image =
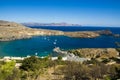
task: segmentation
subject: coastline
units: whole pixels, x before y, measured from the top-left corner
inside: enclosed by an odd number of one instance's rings
[[[84,48],[70,49],[65,50],[58,48],[60,47],[55,47],[53,50],[54,54],[55,53],[59,55],[53,57],[56,57],[60,55],[65,55],[69,53],[74,53],[75,51],[77,55],[78,54],[83,55],[80,57],[93,58],[94,58],[99,55],[99,58],[101,55],[101,58],[106,58],[115,57],[119,56],[120,53],[118,52],[120,51],[116,50],[120,48]],[[39,56],[38,53],[33,54],[35,55],[20,56],[11,56],[7,55],[0,57],[1,58],[5,58],[3,57],[7,58],[11,58],[12,59],[17,58],[21,58],[21,59],[32,56],[36,56],[42,58],[46,57],[47,56],[49,55],[43,56]]]
[[[101,34],[105,34],[105,35],[107,34],[108,35],[112,33],[113,32],[105,30],[99,31],[79,31],[71,32],[67,32],[56,30],[39,29],[35,29],[27,27],[17,23],[5,21],[1,21],[0,24],[0,41],[9,41],[19,39],[30,38],[34,36],[48,36],[57,35],[61,35],[70,37],[79,38],[95,38],[101,36]]]
[[[105,30],[89,31],[72,31],[68,32],[57,30],[41,29],[27,27],[21,24],[20,24],[13,22],[4,21],[0,21],[0,41],[9,41],[19,39],[23,39],[30,38],[34,36],[50,36],[59,35],[57,36],[61,35],[75,38],[94,38],[98,37],[102,35],[110,35],[116,37],[120,37],[120,35],[118,34],[114,34],[109,30]]]

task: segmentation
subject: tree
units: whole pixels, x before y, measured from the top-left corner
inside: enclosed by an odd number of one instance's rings
[[[11,75],[13,70],[15,66],[15,62],[13,61],[9,61],[11,62],[6,62],[0,66],[0,80],[4,80],[10,75]]]
[[[35,71],[39,70],[40,66],[40,61],[37,57],[33,56],[29,57],[31,58],[27,58],[22,61],[22,66],[21,64],[20,69],[27,71]]]
[[[21,74],[20,75],[20,70],[16,68],[14,68],[11,75],[10,75],[4,80],[20,80]]]
[[[30,79],[30,78],[35,80],[40,74],[41,70],[40,72],[41,68],[40,62],[41,63],[39,59],[40,58],[35,57],[37,56],[32,56],[29,58],[27,58],[22,61],[22,66],[21,64],[20,68],[23,72],[23,78],[25,78]]]
[[[62,56],[58,56],[58,60],[62,60]]]

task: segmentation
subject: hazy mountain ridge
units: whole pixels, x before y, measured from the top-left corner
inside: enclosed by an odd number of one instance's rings
[[[41,23],[32,22],[28,23],[20,23],[26,26],[82,26],[79,24],[69,24],[64,22],[60,23]]]

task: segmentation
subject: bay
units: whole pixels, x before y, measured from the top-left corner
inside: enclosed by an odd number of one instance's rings
[[[83,48],[118,48],[118,46],[114,43],[116,42],[120,42],[120,38],[114,38],[116,37],[102,35],[102,36],[95,38],[87,39],[89,38],[72,38],[64,36],[36,36],[28,39],[24,39],[11,41],[4,42],[0,42],[0,56],[21,56],[21,57],[29,55],[35,55],[35,53],[38,53],[38,56],[46,56],[50,54],[54,56],[59,55],[55,53],[53,53],[53,49],[56,47],[59,47],[64,50],[72,49]],[[71,31],[88,31],[105,30],[110,30],[114,33],[120,34],[120,28],[118,27],[55,27],[51,26],[51,27],[49,26],[45,27],[47,26],[42,27],[38,26],[37,27],[33,26],[32,28],[37,28],[50,29],[54,30]]]

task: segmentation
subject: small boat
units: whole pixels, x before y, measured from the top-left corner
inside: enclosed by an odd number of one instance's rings
[[[35,55],[37,56],[38,54],[36,51]]]
[[[54,46],[56,43],[57,42],[53,42]]]

